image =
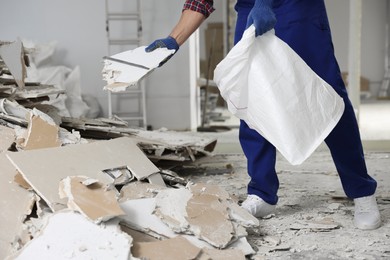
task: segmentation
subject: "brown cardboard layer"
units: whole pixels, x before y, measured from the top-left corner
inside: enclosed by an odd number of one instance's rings
[[[150,242],[136,243],[134,244],[132,252],[135,257],[144,258],[151,260],[159,260],[163,258],[173,260],[190,260],[195,259],[200,253],[201,249],[196,247],[183,237],[177,235],[177,237],[157,242]]]
[[[84,176],[68,176],[60,182],[60,197],[68,197],[67,207],[71,209],[79,212],[91,220],[97,223],[125,214],[119,205],[116,196],[116,192],[112,189],[110,190],[99,182],[93,182],[92,184],[86,185],[83,183],[89,178]]]

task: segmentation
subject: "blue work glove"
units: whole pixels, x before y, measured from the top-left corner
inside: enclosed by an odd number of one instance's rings
[[[179,47],[178,43],[176,41],[173,37],[169,36],[167,38],[161,39],[156,40],[153,42],[148,46],[145,49],[146,52],[151,52],[158,48],[166,48],[170,50],[175,50],[175,51],[172,55],[168,56],[165,60],[160,63],[159,66],[161,66],[166,62],[178,51]]]
[[[255,2],[254,6],[250,12],[248,16],[247,23],[247,28],[253,24],[254,24],[256,31],[256,36],[259,36],[272,29],[274,26],[276,22],[276,18],[272,8],[273,0],[255,0]]]

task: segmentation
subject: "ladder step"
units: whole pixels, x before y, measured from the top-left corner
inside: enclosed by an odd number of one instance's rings
[[[112,39],[112,38],[108,40],[110,46],[111,45],[139,45],[140,43],[140,39]]]
[[[139,13],[108,13],[107,16],[107,20],[140,20],[140,16]]]

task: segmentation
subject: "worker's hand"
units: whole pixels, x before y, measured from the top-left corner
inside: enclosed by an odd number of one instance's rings
[[[256,36],[259,36],[272,29],[274,26],[276,22],[276,18],[274,13],[272,9],[273,0],[255,0],[255,2],[254,6],[248,15],[247,26],[248,27],[254,24],[256,31]]]
[[[169,36],[167,38],[161,39],[156,40],[153,42],[148,46],[145,49],[146,52],[151,52],[158,48],[166,48],[170,50],[175,50],[175,52],[171,55],[166,58],[163,62],[161,62],[159,66],[161,66],[171,58],[179,49],[179,45],[173,37]]]

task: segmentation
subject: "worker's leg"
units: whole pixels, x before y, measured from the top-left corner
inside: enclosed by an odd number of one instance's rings
[[[276,151],[275,147],[254,130],[249,128],[245,122],[241,120],[239,137],[242,148],[247,159],[247,167],[248,173],[251,179],[248,185],[248,194],[253,194],[258,196],[268,203],[274,205],[276,204],[278,199],[277,195],[277,191],[279,187],[279,182],[275,171],[276,155]]]
[[[376,182],[367,173],[359,131],[353,108],[341,77],[339,67],[335,58],[329,26],[325,12],[324,16],[314,20],[294,23],[277,24],[275,30],[277,35],[289,45],[304,61],[323,79],[333,87],[340,96],[344,99],[345,105],[345,110],[339,122],[334,129],[325,140],[330,150],[341,180],[344,190],[349,197],[354,198],[371,195],[375,192],[376,186]]]
[[[268,203],[273,205],[276,204],[278,199],[277,192],[279,186],[279,182],[275,171],[276,153],[276,148],[254,130],[250,129],[244,121],[241,120],[239,137],[242,148],[247,159],[247,165],[248,173],[251,179],[248,185],[248,194],[253,194],[258,196]],[[238,1],[236,7],[237,15],[237,20],[235,36],[235,44],[240,40],[245,29],[246,29],[247,17],[254,3],[250,1]]]

